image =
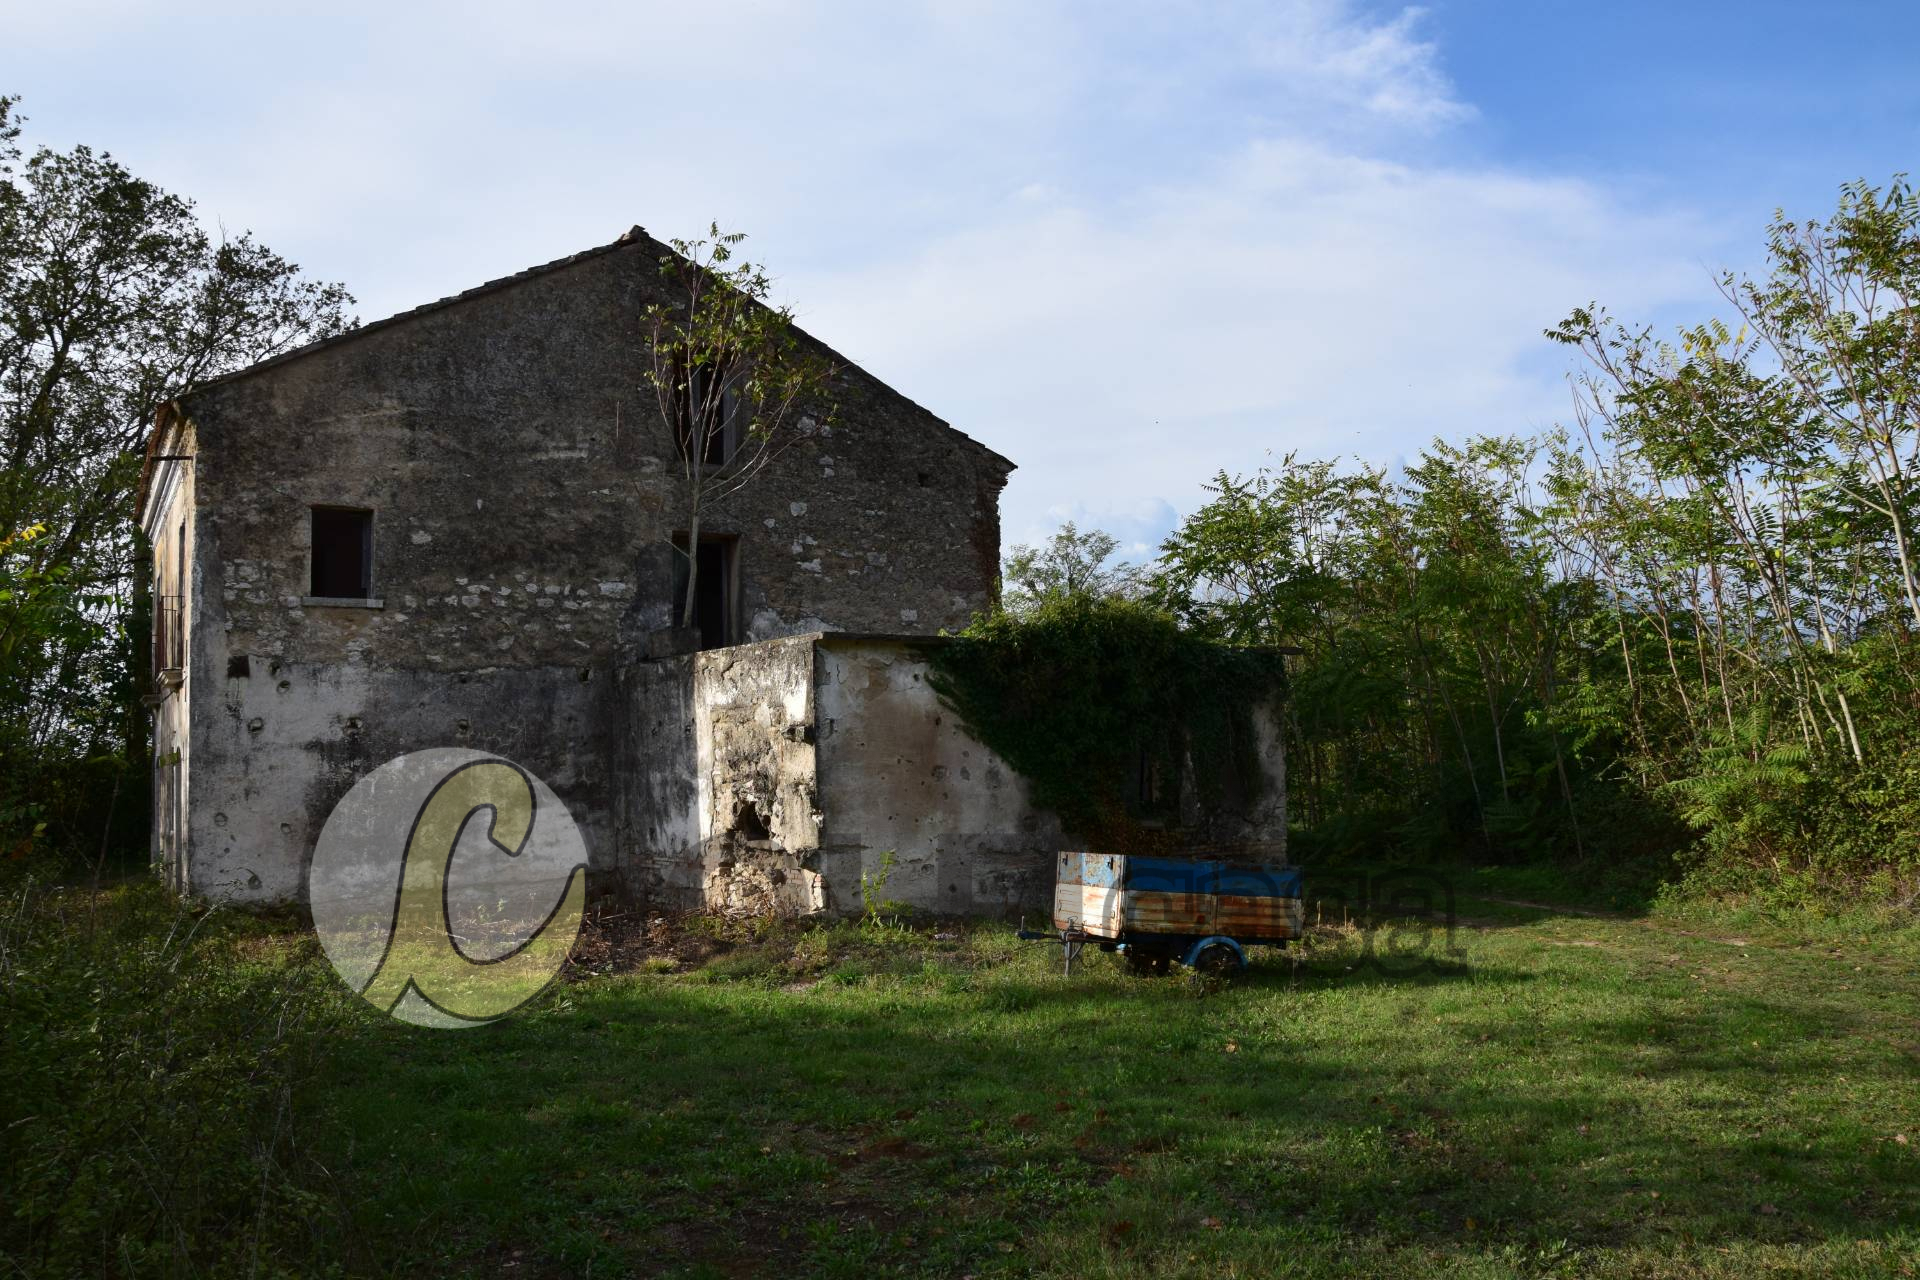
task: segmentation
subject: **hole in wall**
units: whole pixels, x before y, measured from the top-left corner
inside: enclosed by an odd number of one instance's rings
[[[747,840],[768,840],[772,838],[766,818],[751,804],[743,804],[736,809],[731,826],[731,833]]]

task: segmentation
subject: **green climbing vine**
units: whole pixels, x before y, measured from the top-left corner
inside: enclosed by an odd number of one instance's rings
[[[1073,595],[1046,601],[1016,617],[1002,612],[980,618],[932,655],[932,686],[970,731],[1028,780],[1036,800],[1057,812],[1071,830],[1108,851],[1142,851],[1173,843],[1182,785],[1194,787],[1203,806],[1253,799],[1263,783],[1252,712],[1280,695],[1285,677],[1279,653],[1209,642],[1181,629],[1170,615],[1126,599]]]

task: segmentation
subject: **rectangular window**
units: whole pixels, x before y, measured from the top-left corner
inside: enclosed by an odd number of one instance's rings
[[[1178,817],[1181,799],[1180,762],[1184,753],[1179,734],[1159,740],[1142,743],[1137,755],[1136,778],[1132,809],[1134,816],[1149,825],[1158,825]]]
[[[372,512],[367,510],[315,506],[312,510],[311,597],[340,599],[365,599],[372,597]]]
[[[675,360],[675,407],[680,451],[685,455],[697,453],[702,466],[717,467],[724,465],[731,457],[735,425],[732,420],[738,410],[738,394],[729,375],[730,365],[724,362],[703,364],[688,368],[685,356]]]
[[[737,539],[731,535],[702,536],[699,541],[694,589],[695,603],[693,625],[699,636],[699,649],[706,650],[728,646],[737,642],[736,607]],[[684,616],[688,573],[685,534],[677,534],[672,598],[675,624]]]
[[[177,528],[175,541],[170,548],[163,546],[156,560],[157,589],[153,603],[154,673],[162,679],[185,670],[185,585],[189,579],[185,561],[185,525],[182,521]]]
[[[1165,808],[1167,799],[1161,761],[1157,753],[1144,747],[1138,752],[1136,776],[1136,801],[1138,809],[1143,813],[1153,813]]]

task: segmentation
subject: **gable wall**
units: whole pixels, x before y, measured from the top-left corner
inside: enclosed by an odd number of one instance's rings
[[[642,379],[641,310],[658,278],[657,247],[644,242],[546,273],[210,388],[185,406],[197,428],[195,561],[205,583],[195,614],[193,888],[263,901],[301,896],[305,862],[327,812],[358,776],[402,751],[458,744],[505,754],[546,779],[583,825],[596,869],[613,865],[613,777],[623,715],[610,678],[616,655],[637,653],[671,619],[672,531],[684,528],[671,443]],[[923,632],[961,625],[988,602],[997,562],[1002,461],[855,368],[838,378],[836,420],[780,457],[737,498],[702,515],[705,531],[739,535],[742,619],[752,639],[828,628]],[[312,504],[372,508],[376,609],[305,605]]]

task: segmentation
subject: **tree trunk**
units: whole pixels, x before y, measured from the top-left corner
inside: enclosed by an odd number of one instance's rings
[[[690,629],[695,623],[695,609],[699,562],[698,553],[700,529],[700,505],[697,500],[691,504],[685,553],[687,559],[686,591],[682,609],[681,626]]]

